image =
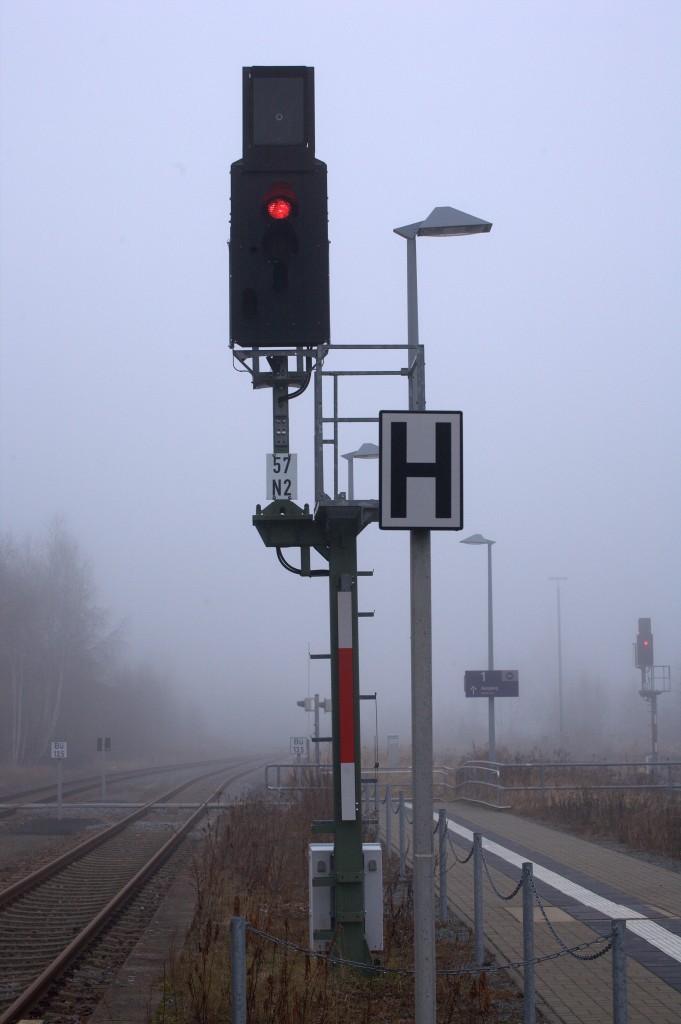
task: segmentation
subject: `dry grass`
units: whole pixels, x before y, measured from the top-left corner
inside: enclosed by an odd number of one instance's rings
[[[572,831],[582,836],[625,845],[633,851],[680,861],[681,853],[681,794],[670,795],[662,791],[597,791],[584,788],[568,792],[513,794],[512,805],[513,813],[526,815]]]
[[[399,880],[396,862],[385,864],[385,947],[379,962],[396,973],[367,976],[302,952],[308,945],[307,847],[311,839],[310,821],[330,817],[327,792],[311,791],[284,809],[258,802],[238,803],[213,824],[206,838],[204,862],[196,865],[197,912],[184,949],[167,964],[163,1001],[155,1019],[158,1024],[215,1024],[231,1021],[229,925],[233,913],[244,918],[258,931],[287,941],[286,946],[249,931],[247,959],[248,1024],[406,1024],[414,1020],[412,895],[410,880]],[[438,979],[438,1024],[508,1024],[522,1020],[522,1000],[509,978],[499,971],[476,976],[465,973]],[[469,929],[451,921],[437,933],[438,968],[463,968],[474,959]]]

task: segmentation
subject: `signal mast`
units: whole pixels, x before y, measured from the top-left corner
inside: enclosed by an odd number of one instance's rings
[[[654,665],[654,658],[653,637],[650,618],[638,618],[638,631],[635,647],[635,666],[641,670],[641,685],[639,693],[642,698],[647,701],[650,707],[651,719],[651,752],[646,759],[650,765],[657,765],[659,761],[658,748],[657,713],[657,699],[660,694],[670,691],[670,666]]]

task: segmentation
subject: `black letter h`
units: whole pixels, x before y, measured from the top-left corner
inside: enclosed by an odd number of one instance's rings
[[[451,518],[451,489],[452,454],[451,422],[440,422],[435,424],[435,463],[407,462],[407,421],[391,422],[391,518],[407,518],[407,477],[435,477],[435,519]]]

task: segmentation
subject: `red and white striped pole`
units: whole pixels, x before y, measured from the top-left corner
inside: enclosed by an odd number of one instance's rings
[[[337,596],[338,654],[338,672],[339,732],[341,817],[342,821],[355,821],[357,816],[356,795],[356,751],[355,728],[354,671],[352,591],[339,591]]]

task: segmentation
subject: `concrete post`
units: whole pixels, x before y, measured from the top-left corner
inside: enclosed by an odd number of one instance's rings
[[[439,917],[441,922],[446,923],[448,919],[447,869],[447,852],[446,848],[447,830],[447,822],[445,809],[440,809],[438,820],[439,854]]]
[[[399,872],[402,879],[406,878],[406,810],[404,800],[404,793],[400,790],[399,797],[399,813],[398,817],[399,831]]]
[[[385,801],[386,805],[386,851],[388,859],[392,856],[392,818],[393,814],[392,807],[392,799],[391,786],[387,784]]]

